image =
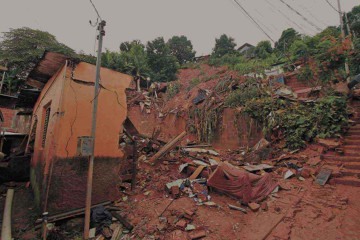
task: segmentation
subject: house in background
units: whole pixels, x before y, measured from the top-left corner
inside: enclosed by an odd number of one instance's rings
[[[244,44],[238,48],[238,52],[243,55],[250,58],[254,56],[251,55],[253,55],[253,51],[255,48],[254,46],[248,43],[246,43]]]
[[[29,75],[26,83],[30,86],[41,91],[33,108],[32,121],[27,148],[27,152],[32,153],[30,178],[36,201],[41,208],[51,214],[67,211],[85,206],[85,202],[88,162],[89,158],[78,154],[78,138],[91,135],[92,102],[94,98],[94,85],[96,66],[68,58],[60,54],[50,52],[46,52],[41,60]],[[119,145],[119,139],[123,131],[123,124],[127,115],[127,107],[125,91],[132,81],[132,77],[106,68],[101,68],[100,90],[98,94],[98,104],[93,183],[92,202],[94,204],[110,200],[116,200],[119,196],[118,188],[120,167],[125,155]]]

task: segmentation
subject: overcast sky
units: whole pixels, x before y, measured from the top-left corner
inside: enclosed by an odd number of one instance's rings
[[[107,21],[106,34],[104,41],[104,47],[113,50],[118,50],[120,42],[139,39],[143,42],[151,40],[162,35],[166,40],[174,35],[185,35],[191,40],[198,55],[210,53],[215,43],[215,38],[224,33],[234,37],[239,46],[246,42],[254,45],[258,42],[267,38],[244,14],[240,8],[231,0],[93,0],[99,11],[102,18]],[[1,0],[0,17],[0,32],[5,32],[12,28],[29,27],[47,31],[56,36],[59,41],[78,51],[82,50],[87,53],[94,54],[95,28],[90,26],[89,20],[96,21],[96,14],[88,0]],[[281,33],[285,28],[292,27],[302,33],[314,35],[318,28],[322,29],[329,25],[339,25],[339,14],[327,4],[325,0],[282,0],[302,15],[300,16],[279,0],[237,0],[245,9],[275,41],[280,37]],[[360,4],[359,0],[341,0],[343,11],[349,11],[353,7]],[[333,6],[337,7],[337,0],[328,0]]]

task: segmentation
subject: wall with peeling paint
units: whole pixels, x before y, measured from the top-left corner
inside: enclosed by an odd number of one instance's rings
[[[65,65],[46,83],[34,108],[33,116],[32,131],[36,133],[33,156],[31,166],[31,180],[37,202],[43,208],[48,194],[48,202],[47,211],[53,213],[83,207],[85,202],[85,194],[88,159],[77,155],[77,139],[81,136],[89,136],[91,128],[92,101],[94,96],[95,65],[84,63],[75,64],[70,63]],[[98,109],[95,148],[95,157],[93,204],[108,200],[115,200],[118,196],[116,185],[119,179],[118,174],[120,162],[124,158],[124,154],[118,145],[119,135],[122,131],[122,124],[127,115],[127,110],[125,90],[130,84],[132,77],[109,69],[101,68],[101,89],[98,95]],[[46,137],[43,133],[46,110],[50,106],[49,122]],[[47,138],[43,146],[43,137]]]

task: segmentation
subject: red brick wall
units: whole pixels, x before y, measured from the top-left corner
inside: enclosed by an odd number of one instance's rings
[[[17,111],[12,109],[4,108],[0,108],[1,111],[4,117],[4,121],[2,125],[2,128],[7,131],[14,131],[13,127],[12,129],[13,121],[13,120],[16,115]]]

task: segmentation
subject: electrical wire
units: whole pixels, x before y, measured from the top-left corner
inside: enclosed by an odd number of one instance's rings
[[[327,27],[328,25],[328,24],[319,19],[306,7],[298,3],[297,1],[293,0],[293,2],[303,9],[303,10],[307,12],[309,16],[310,16],[316,21],[320,23],[324,26]]]
[[[275,9],[285,18],[291,23],[298,27],[298,28],[302,30],[303,33],[307,32],[306,31],[302,26],[298,24],[294,21],[291,19],[281,11],[280,10],[280,9],[275,6],[270,2],[267,0],[265,0],[270,6],[271,7],[274,9]]]
[[[327,0],[325,0],[330,7],[335,11],[338,13],[339,13],[338,9],[337,9]]]
[[[89,0],[93,7],[99,19],[102,21],[102,19],[96,7],[92,1],[93,0]]]
[[[259,24],[246,10],[237,0],[233,0],[241,9],[246,15],[249,19],[253,21],[253,22],[258,28],[262,32],[274,43],[276,42],[271,38],[271,37]]]
[[[281,2],[287,6],[290,10],[294,12],[298,15],[309,24],[315,28],[319,31],[323,30],[304,16],[298,11],[288,4],[289,3],[284,2],[284,0],[280,0],[280,2]]]

